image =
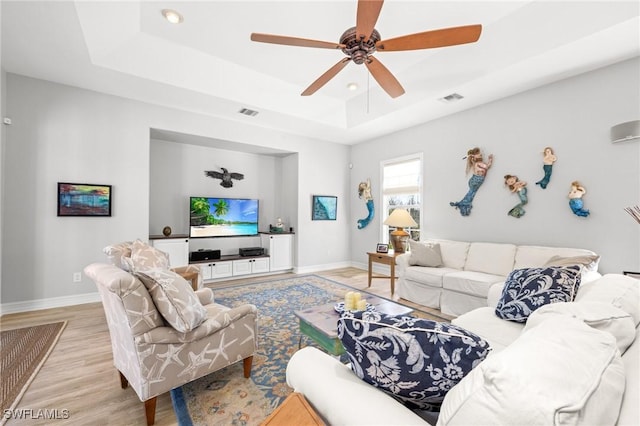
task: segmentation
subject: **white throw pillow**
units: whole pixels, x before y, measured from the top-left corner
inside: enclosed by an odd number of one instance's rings
[[[409,240],[410,252],[409,265],[432,267],[439,267],[443,266],[441,251],[439,243],[420,242]]]
[[[543,425],[611,425],[616,424],[625,388],[625,370],[613,335],[592,328],[577,319],[566,316],[559,316],[545,321],[522,335],[507,348],[487,358],[447,393],[440,411],[437,425],[515,425],[520,424]]]
[[[607,303],[595,302],[589,302],[573,303],[561,302],[543,306],[532,313],[529,317],[523,330],[523,333],[528,331],[545,321],[558,316],[566,315],[578,319],[593,328],[612,334],[616,339],[618,348],[623,355],[626,350],[634,341],[636,332],[633,318],[626,312]]]
[[[640,324],[640,281],[631,277],[618,274],[607,274],[597,280],[586,283],[578,290],[575,301],[580,303],[590,301],[608,303],[623,310],[632,316],[636,327]]]

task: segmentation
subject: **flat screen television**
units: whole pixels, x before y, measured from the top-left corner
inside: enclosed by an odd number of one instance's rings
[[[189,237],[194,238],[229,237],[236,236],[253,236],[258,234],[259,203],[258,199],[248,199],[213,197],[190,197],[190,226]]]

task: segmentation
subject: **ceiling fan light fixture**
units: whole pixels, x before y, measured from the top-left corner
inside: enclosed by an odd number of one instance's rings
[[[172,24],[178,24],[183,22],[184,20],[183,16],[178,12],[174,10],[170,9],[162,9],[162,14],[167,21]]]
[[[352,83],[347,84],[347,89],[350,91],[354,91],[358,89],[358,84],[354,82],[350,82]]]

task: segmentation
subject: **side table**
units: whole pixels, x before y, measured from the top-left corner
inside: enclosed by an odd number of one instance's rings
[[[389,278],[390,280],[391,295],[393,296],[395,289],[395,257],[402,253],[386,253],[368,252],[368,287],[371,287],[372,278]],[[390,266],[390,276],[373,275],[373,263],[378,263]]]
[[[301,426],[326,425],[324,423],[306,400],[302,394],[294,392],[287,397],[284,402],[274,410],[260,426]]]

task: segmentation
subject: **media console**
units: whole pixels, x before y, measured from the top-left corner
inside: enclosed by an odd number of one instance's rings
[[[244,276],[252,274],[263,275],[285,271],[289,271],[294,268],[293,233],[260,233],[260,247],[248,247],[242,249],[242,256],[239,249],[238,254],[230,255],[221,255],[219,250],[207,249],[189,251],[189,239],[187,235],[150,235],[149,240],[153,246],[169,254],[171,267],[177,267],[189,264],[196,264],[200,266],[203,281],[212,281]]]
[[[219,260],[190,261],[189,264],[196,264],[200,266],[203,281],[208,281],[231,277],[253,274],[261,274],[270,272],[270,259],[268,255],[250,256],[243,256],[239,255],[222,255]]]

